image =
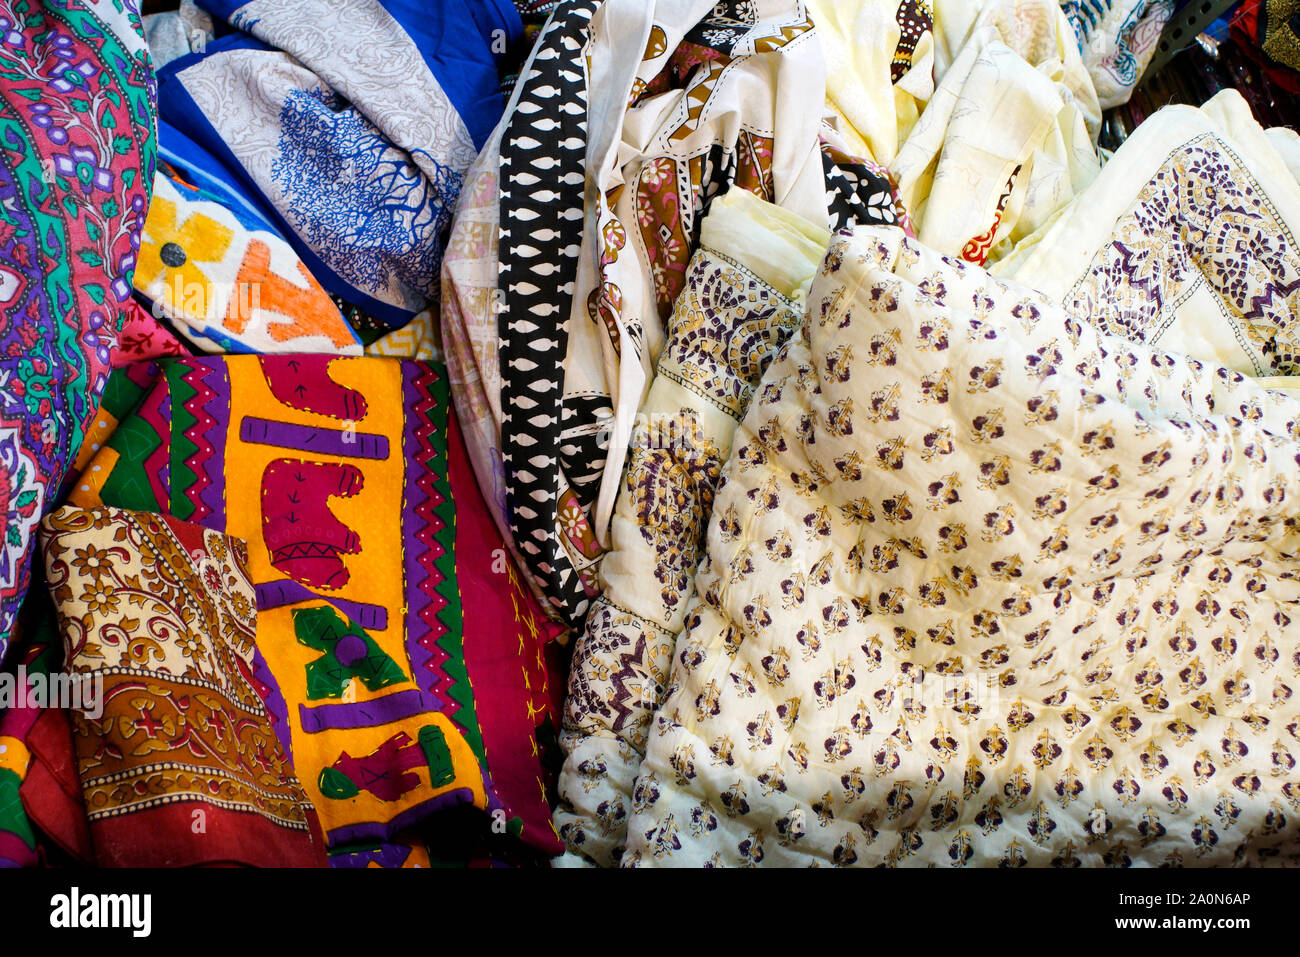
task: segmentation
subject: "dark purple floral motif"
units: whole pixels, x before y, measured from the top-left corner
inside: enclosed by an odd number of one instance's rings
[[[66,144],[68,137],[66,131],[62,126],[57,124],[51,114],[50,104],[43,102],[38,102],[31,107],[32,119],[34,125],[47,131],[47,135],[52,142],[61,145]]]
[[[15,24],[14,19],[0,15],[0,41],[8,46],[22,48],[25,44],[25,37]]]
[[[84,194],[88,196],[97,190],[107,193],[113,192],[114,176],[110,169],[99,164],[99,159],[95,150],[88,147],[73,146],[67,154],[55,154],[53,160],[56,173],[78,182]]]
[[[1300,307],[1300,257],[1267,197],[1239,159],[1212,134],[1205,134],[1173,153],[1140,192],[1132,209],[1117,223],[1113,240],[1097,254],[1089,271],[1066,297],[1065,306],[1106,332],[1141,342],[1154,342],[1173,321],[1176,311],[1202,282],[1220,301],[1223,314],[1258,375],[1293,375],[1300,371],[1300,339],[1295,318]]]
[[[87,80],[97,75],[98,69],[94,64],[87,60],[83,61],[60,72],[58,76],[50,82],[51,87],[62,94],[69,94],[75,91],[86,87]],[[60,51],[56,50],[54,55],[67,55]]]

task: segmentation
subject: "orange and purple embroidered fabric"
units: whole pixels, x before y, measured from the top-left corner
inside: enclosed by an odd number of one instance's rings
[[[389,841],[441,811],[464,803],[501,816],[525,843],[546,852],[557,848],[546,798],[550,777],[541,757],[557,730],[561,684],[553,673],[554,631],[517,580],[472,479],[450,407],[446,375],[436,364],[369,358],[310,356],[233,356],[163,361],[142,387],[120,372],[105,406],[119,421],[77,478],[69,501],[84,506],[104,504],[167,514],[247,542],[262,680],[277,727],[333,850]]]

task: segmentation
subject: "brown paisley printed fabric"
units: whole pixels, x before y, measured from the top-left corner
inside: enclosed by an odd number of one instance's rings
[[[64,506],[41,522],[42,548],[71,676],[86,688],[102,681],[102,707],[73,709],[72,718],[79,773],[98,864],[120,866],[232,862],[282,866],[324,864],[324,845],[315,814],[268,716],[254,662],[256,603],[243,542],[171,517],[104,507],[85,509]],[[203,830],[193,829],[196,810],[202,813]]]
[[[801,333],[768,371],[739,430],[717,494],[707,550],[631,799],[624,865],[1081,865],[1287,863],[1300,861],[1300,698],[1295,619],[1300,612],[1300,401],[1223,367],[1101,333],[1043,296],[927,249],[894,228],[859,228],[835,241],[813,286]]]
[[[669,320],[711,206],[731,189],[742,188],[824,228],[860,222],[899,224],[905,218],[888,170],[850,153],[822,114],[829,78],[817,31],[803,0],[719,0],[587,2],[561,5],[538,41],[501,125],[465,178],[480,193],[466,193],[462,207],[479,224],[495,197],[500,233],[484,246],[455,224],[452,246],[480,245],[476,264],[457,258],[446,272],[443,330],[454,380],[473,382],[469,396],[456,398],[480,482],[526,578],[557,620],[579,629],[600,592],[599,571],[637,417],[658,363]]]

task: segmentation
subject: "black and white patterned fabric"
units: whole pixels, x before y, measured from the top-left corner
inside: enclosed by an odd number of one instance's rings
[[[561,609],[584,607],[586,597],[554,537],[561,457],[563,368],[568,338],[566,325],[582,236],[584,171],[587,127],[587,83],[577,66],[597,1],[565,4],[554,12],[539,38],[501,144],[499,289],[502,294],[498,319],[503,414],[501,442],[511,533],[532,574],[546,583],[547,597]]]

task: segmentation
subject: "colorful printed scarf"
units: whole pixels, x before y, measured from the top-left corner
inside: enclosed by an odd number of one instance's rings
[[[1083,58],[1094,84],[1101,107],[1108,109],[1125,103],[1155,54],[1159,40],[1176,6],[1175,0],[1060,0],[1060,5],[1074,29]]]
[[[501,114],[497,60],[522,32],[518,14],[509,3],[450,0],[418,4],[408,0],[320,0],[291,4],[267,0],[208,0],[203,6],[238,30],[209,44],[202,53],[179,58],[159,72],[161,116],[211,156],[211,176],[236,183],[255,196],[325,290],[362,309],[386,328],[398,328],[436,299],[443,244],[464,173]]]
[[[361,354],[362,346],[357,334],[345,321],[343,315],[279,231],[247,199],[204,174],[202,153],[167,124],[159,124],[159,170],[155,180],[154,193],[141,238],[140,259],[134,280],[137,297],[199,348],[216,352]]]
[[[77,0],[48,5],[0,0],[0,208],[0,511],[5,529],[0,544],[0,658],[4,656],[19,604],[28,587],[35,526],[55,498],[66,468],[79,447],[107,377],[127,301],[154,170],[153,83],[138,17],[130,7]]]

